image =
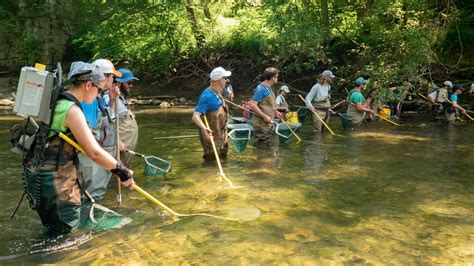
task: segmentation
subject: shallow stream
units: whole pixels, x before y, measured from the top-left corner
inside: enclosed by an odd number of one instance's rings
[[[35,212],[29,209],[25,200],[13,221],[10,217],[22,194],[20,157],[11,153],[7,128],[20,120],[6,111],[0,118],[0,179],[3,183],[0,187],[0,264],[72,263],[77,264],[129,264],[134,263],[165,264],[270,264],[291,265],[372,263],[377,264],[437,264],[472,263],[474,259],[474,185],[473,163],[474,123],[451,127],[438,125],[422,115],[410,115],[397,127],[384,123],[375,123],[356,131],[342,131],[337,116],[332,119],[330,126],[345,137],[312,135],[310,123],[302,128],[301,137],[307,141],[296,143],[294,139],[280,145],[275,137],[273,144],[265,148],[257,148],[250,144],[242,155],[230,148],[230,157],[222,164],[227,177],[241,189],[225,189],[226,183],[217,176],[217,165],[203,163],[198,138],[154,140],[159,137],[197,134],[191,119],[192,109],[142,109],[136,111],[141,133],[137,152],[162,158],[172,162],[172,171],[164,177],[143,177],[143,165],[139,156],[134,159],[135,181],[143,188],[175,211],[186,213],[205,212],[223,216],[238,216],[248,221],[234,222],[205,217],[192,217],[173,222],[170,216],[134,191],[124,191],[124,205],[115,207],[115,182],[111,182],[109,192],[101,204],[133,219],[131,223],[120,229],[92,234],[82,229],[75,233],[67,249],[31,254],[32,250],[42,250],[49,248],[40,240],[42,226]],[[57,246],[65,244],[59,240]]]

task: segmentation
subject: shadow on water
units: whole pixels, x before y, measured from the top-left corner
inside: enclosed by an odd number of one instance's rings
[[[153,155],[172,162],[172,171],[162,177],[143,177],[143,161],[133,160],[136,183],[174,210],[183,213],[206,212],[223,216],[240,216],[243,222],[231,222],[205,217],[192,217],[173,222],[167,214],[133,191],[124,191],[124,205],[113,209],[134,221],[121,229],[91,234],[82,232],[86,242],[65,251],[19,256],[13,254],[26,254],[42,227],[35,214],[23,205],[13,223],[8,219],[22,191],[19,162],[7,149],[7,137],[2,135],[4,148],[0,150],[0,177],[5,181],[1,188],[0,199],[4,207],[0,215],[1,237],[0,250],[1,260],[10,263],[95,263],[212,264],[369,264],[443,264],[464,263],[474,261],[474,197],[474,181],[470,170],[474,156],[472,152],[474,128],[470,125],[450,128],[413,117],[407,117],[401,128],[381,123],[373,123],[367,127],[351,131],[342,131],[338,119],[331,120],[330,128],[346,137],[337,137],[312,133],[310,124],[303,126],[300,136],[306,141],[299,143],[292,139],[281,145],[275,137],[271,146],[260,148],[251,141],[244,153],[240,154],[230,148],[229,158],[223,162],[224,174],[240,189],[223,189],[227,183],[219,177],[217,164],[203,164],[201,147],[197,138],[154,140],[154,137],[189,135],[197,134],[191,119],[192,110],[138,110],[137,117],[140,127],[140,140],[137,152]],[[111,182],[109,192],[101,204],[108,207],[115,207],[115,183]],[[0,126],[12,125],[13,120],[0,120]]]

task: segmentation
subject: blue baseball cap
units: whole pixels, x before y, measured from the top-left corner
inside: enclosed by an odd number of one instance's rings
[[[452,90],[453,92],[457,90],[458,89],[462,91],[464,91],[464,87],[462,85],[458,84],[454,84],[452,88]]]
[[[368,83],[368,80],[367,80],[362,77],[358,77],[355,81],[355,83],[358,87],[359,86],[363,84]]]
[[[122,68],[118,70],[122,75],[122,77],[114,79],[117,81],[122,83],[127,82],[131,80],[139,80],[138,78],[134,77],[132,72],[130,70],[123,68]]]

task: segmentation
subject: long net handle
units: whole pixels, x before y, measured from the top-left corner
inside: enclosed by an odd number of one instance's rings
[[[234,187],[232,181],[227,178],[224,173],[222,167],[218,153],[217,154],[217,149],[215,144],[213,135],[212,134],[210,138],[211,142],[211,143],[215,156],[221,176],[227,181],[230,187]],[[204,120],[206,128],[209,129],[210,129],[210,127],[208,123],[206,115],[203,115]]]
[[[119,102],[119,95],[115,100],[115,114],[116,122],[115,126],[116,140],[116,159],[119,163],[120,161],[120,141],[119,126],[120,122],[119,117],[119,106],[118,108]],[[117,193],[116,200],[119,206],[120,205],[122,204],[122,198],[121,183],[119,178],[118,177],[116,178],[117,184]]]
[[[429,99],[424,95],[420,93],[417,93],[419,96],[428,101],[429,101]],[[430,101],[430,102],[431,102],[432,101]]]
[[[390,123],[396,126],[400,126],[401,125],[397,123],[390,120],[375,113],[375,116],[379,117],[379,118],[384,120],[385,121]]]
[[[137,185],[135,184],[133,189],[146,198],[152,202],[172,215],[175,220],[178,220],[178,217],[182,217],[201,216],[211,217],[224,220],[233,221],[237,221],[239,220],[235,219],[224,217],[214,215],[206,213],[202,213],[186,214],[177,213],[154,197]],[[79,151],[85,154],[87,154],[85,152],[80,145],[70,138],[68,137],[64,134],[60,132],[59,137],[63,139],[67,142],[73,146]]]
[[[255,113],[253,111],[242,106],[226,99],[223,100],[226,101],[226,102],[231,104],[241,109],[249,112],[253,114]]]
[[[300,137],[298,136],[287,122],[281,118],[280,120],[281,120],[290,131],[297,139],[298,141],[302,141]]]
[[[448,103],[452,104],[452,101],[451,101],[443,95],[443,97]],[[467,111],[465,114],[470,120],[474,120],[473,116],[472,118],[468,113],[467,115]]]
[[[319,115],[316,111],[311,110],[317,117],[328,130],[332,135],[336,135],[327,124]],[[299,94],[298,95],[302,101],[306,103],[305,99]]]

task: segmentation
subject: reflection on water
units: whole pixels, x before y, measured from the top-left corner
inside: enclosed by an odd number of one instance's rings
[[[297,144],[292,140],[284,144],[278,144],[278,140],[265,149],[249,145],[243,155],[230,150],[231,154],[223,164],[225,174],[235,185],[243,187],[236,189],[222,189],[228,184],[219,177],[217,165],[203,163],[201,157],[202,152],[197,138],[154,140],[154,137],[188,135],[197,134],[190,117],[192,110],[148,110],[136,112],[141,131],[138,152],[163,158],[172,162],[172,171],[165,177],[143,177],[143,162],[137,157],[134,162],[137,183],[176,212],[185,213],[205,212],[228,217],[236,217],[242,222],[232,222],[206,217],[183,218],[176,222],[168,215],[135,192],[125,190],[123,207],[116,208],[114,182],[102,204],[132,219],[132,223],[121,229],[94,234],[92,238],[71,250],[51,254],[19,255],[27,253],[41,234],[41,225],[35,213],[27,208],[25,202],[12,222],[9,218],[22,192],[19,163],[20,159],[9,152],[7,135],[2,133],[0,169],[1,185],[0,201],[3,207],[0,213],[1,238],[0,251],[0,263],[105,263],[220,264],[311,264],[352,263],[441,264],[474,262],[474,191],[472,170],[474,129],[471,125],[448,128],[416,120],[402,121],[404,128],[376,123],[360,130],[345,132],[345,137],[312,136],[309,124],[303,127],[301,137],[307,141]],[[9,117],[1,120],[1,126],[12,125],[15,121]],[[341,133],[339,121],[333,120],[330,127]],[[88,235],[87,231],[79,230],[77,239]]]

